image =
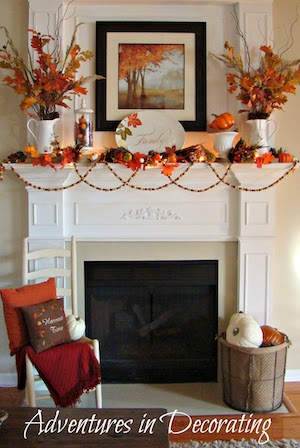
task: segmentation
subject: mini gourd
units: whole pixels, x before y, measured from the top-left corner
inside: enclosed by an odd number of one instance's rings
[[[279,154],[278,155],[278,159],[279,163],[288,163],[293,162],[293,156],[291,154],[287,153],[281,153]]]
[[[230,343],[237,346],[244,347],[253,348],[257,348],[261,346],[263,339],[263,335],[262,330],[258,323],[255,321],[251,315],[240,312],[232,315],[230,319],[229,324],[226,331],[226,340]]]
[[[71,315],[66,316],[66,319],[70,336],[71,340],[74,341],[78,340],[84,335],[86,327],[84,320],[81,318],[71,314]]]

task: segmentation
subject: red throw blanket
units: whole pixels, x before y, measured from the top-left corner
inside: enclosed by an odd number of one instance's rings
[[[21,390],[25,388],[26,380],[26,371],[25,356],[27,352],[30,359],[48,388],[56,406],[66,407],[75,405],[82,393],[92,389],[97,385],[101,383],[101,378],[100,367],[92,349],[86,343],[72,342],[53,347],[38,354],[34,350],[31,346],[24,347],[21,351],[16,354],[16,361],[18,376],[18,388]]]

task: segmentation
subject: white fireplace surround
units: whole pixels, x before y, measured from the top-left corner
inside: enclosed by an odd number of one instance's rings
[[[105,192],[93,188],[83,183],[74,187],[50,192],[27,186],[28,196],[28,220],[30,245],[35,248],[63,245],[75,234],[78,241],[125,242],[201,242],[225,242],[236,241],[238,245],[238,260],[232,260],[233,264],[238,266],[237,285],[237,302],[236,309],[252,314],[260,324],[268,323],[272,300],[274,247],[275,241],[274,203],[276,187],[257,192],[240,191],[222,184],[203,193],[190,192],[173,185],[157,191],[142,191],[126,186],[117,191]],[[253,189],[259,189],[274,182],[290,168],[290,164],[274,163],[259,169],[253,164],[234,165],[227,179],[231,184]],[[48,167],[33,167],[29,165],[12,165],[26,181],[44,188],[52,188],[68,185],[79,179],[73,167],[68,166],[62,170],[55,171]],[[217,179],[208,165],[199,164],[193,166],[179,183],[189,188],[205,188],[215,183]],[[145,188],[155,188],[168,182],[168,178],[161,174],[161,168],[150,168],[138,173],[131,184]],[[104,188],[113,188],[121,184],[105,166],[99,164],[86,179],[93,185]],[[128,179],[132,171],[114,163],[113,168],[122,179]],[[225,172],[225,167],[220,164],[213,164],[220,175]],[[84,163],[79,167],[82,174],[90,167]],[[187,167],[184,163],[174,171],[178,174]]]
[[[235,241],[238,245],[237,305],[235,309],[251,313],[261,324],[268,323],[272,300],[275,235],[274,209],[276,187],[256,193],[236,190],[222,184],[204,193],[193,193],[173,186],[157,191],[143,191],[126,187],[113,192],[101,192],[82,183],[76,187],[54,192],[48,192],[28,187],[28,218],[29,240],[32,246],[64,245],[75,234],[78,241],[117,242],[225,242]],[[250,47],[259,48],[265,35],[265,43],[270,42],[272,31],[272,0],[250,1],[216,0],[212,1],[192,0],[185,2],[177,0],[126,0],[75,0],[72,4],[76,9],[69,20],[64,23],[62,49],[69,40],[75,23],[85,22],[86,26],[80,27],[78,38],[83,49],[95,50],[95,20],[110,21],[114,20],[131,21],[147,20],[156,21],[205,21],[207,26],[207,117],[228,110],[237,113],[238,105],[233,96],[227,96],[225,69],[208,57],[210,52],[217,54],[222,52],[225,38],[242,51],[232,14],[235,7],[240,26]],[[227,180],[235,184],[257,189],[271,183],[281,176],[288,167],[283,164],[273,164],[259,169],[254,165],[234,165]],[[66,7],[68,0],[28,0],[30,8],[29,15],[29,27],[53,34],[57,17],[57,11],[60,6]],[[55,172],[49,168],[34,167],[22,165],[16,167],[21,176],[29,182],[46,187],[67,185],[78,178],[73,168],[69,167]],[[216,178],[208,166],[196,165],[180,183],[190,188],[204,188],[216,182]],[[168,180],[157,167],[137,174],[134,183],[143,187],[157,187]],[[88,177],[89,182],[109,188],[120,184],[104,166],[100,165]],[[73,137],[73,109],[61,113],[61,144],[71,144]],[[94,132],[94,146],[101,148],[112,145],[112,135],[104,132]],[[207,133],[187,133],[186,145],[209,141]],[[126,180],[132,172],[121,166],[113,167]],[[94,109],[94,91],[92,86],[87,99],[87,106]],[[83,75],[94,74],[94,65],[87,63],[83,69]],[[216,163],[215,167],[220,173],[224,172],[224,167]],[[76,100],[71,108],[76,109],[80,102]],[[88,167],[81,166],[83,174]],[[177,172],[185,168],[179,167]]]

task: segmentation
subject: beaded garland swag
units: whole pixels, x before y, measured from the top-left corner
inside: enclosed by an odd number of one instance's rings
[[[114,169],[111,162],[110,164],[105,160],[97,160],[89,167],[85,174],[80,174],[77,163],[71,162],[79,179],[71,184],[58,187],[43,187],[29,182],[20,175],[15,168],[11,166],[11,169],[16,176],[27,186],[40,190],[49,192],[65,190],[76,186],[83,182],[90,187],[103,192],[111,192],[119,190],[126,186],[130,188],[145,191],[157,191],[173,185],[190,192],[200,193],[208,191],[222,184],[234,189],[247,192],[258,192],[266,190],[276,185],[288,175],[295,170],[298,161],[293,161],[290,167],[276,180],[266,186],[255,189],[233,184],[226,180],[233,164],[234,163],[229,163],[226,168],[225,173],[221,176],[210,162],[204,161],[190,162],[184,171],[174,178],[169,175],[167,176],[169,180],[168,182],[157,187],[143,187],[130,183],[134,178],[140,169],[145,169],[146,167],[142,165],[140,168],[135,169],[131,176],[126,180],[121,177]],[[192,166],[199,163],[204,163],[209,167],[216,177],[216,182],[211,185],[204,188],[197,189],[188,187],[180,184],[179,181],[184,178]],[[93,184],[87,180],[88,176],[99,163],[106,165],[107,169],[111,172],[120,183],[120,185],[110,188],[101,187]],[[0,180],[3,180],[3,173],[5,170],[4,164],[0,164]]]

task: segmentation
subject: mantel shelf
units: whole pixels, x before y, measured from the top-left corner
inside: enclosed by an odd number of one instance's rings
[[[135,174],[133,179],[129,180],[134,173],[129,169],[119,164],[110,164],[106,165],[101,163],[93,167],[89,162],[81,162],[76,165],[76,170],[72,164],[67,165],[61,170],[59,164],[56,171],[50,167],[34,166],[28,163],[20,163],[4,164],[5,169],[15,171],[24,182],[45,188],[50,187],[57,188],[70,185],[81,179],[80,176],[86,176],[85,178],[89,183],[99,185],[100,183],[106,186],[120,184],[120,179],[126,182],[130,180],[131,185],[143,186],[146,188],[156,188],[169,182],[169,178],[163,175],[161,166],[153,167],[148,167],[144,170],[140,170]],[[279,163],[275,162],[258,169],[255,163],[236,164],[232,164],[224,180],[229,184],[243,187],[262,188],[272,184],[283,177],[293,169],[294,163]],[[218,178],[223,178],[229,165],[225,163],[212,163],[211,167],[207,164],[202,163],[191,166],[186,163],[181,163],[174,171],[171,178],[176,179],[180,176],[180,183],[190,187],[197,185],[203,186],[216,184]],[[296,168],[300,167],[298,163],[294,167]]]

